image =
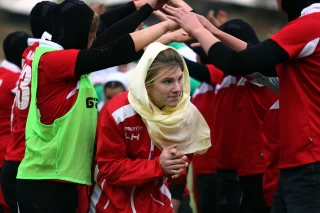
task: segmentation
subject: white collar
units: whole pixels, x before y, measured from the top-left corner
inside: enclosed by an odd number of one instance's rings
[[[28,41],[28,46],[32,46],[35,42],[39,42],[39,46],[44,47],[55,48],[53,49],[59,50],[63,50],[63,47],[60,45],[56,43],[52,42],[51,43],[52,35],[45,31],[42,35],[41,39],[29,38]]]
[[[303,9],[301,13],[301,17],[307,15],[318,12],[320,12],[320,3],[315,3]]]
[[[62,46],[58,44],[47,40],[42,39],[38,39],[30,38],[28,40],[28,46],[32,46],[35,42],[39,42],[39,46],[44,47],[55,48],[53,49],[59,50],[63,50],[63,47]]]
[[[19,73],[21,72],[21,68],[14,64],[6,60],[5,60],[1,63],[1,67],[2,67],[15,73]]]

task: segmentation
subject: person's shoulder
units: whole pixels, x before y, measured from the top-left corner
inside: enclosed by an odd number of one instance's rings
[[[105,107],[107,111],[112,114],[113,113],[118,110],[130,104],[128,100],[128,91],[121,93],[112,98],[112,99],[105,104],[104,109]]]

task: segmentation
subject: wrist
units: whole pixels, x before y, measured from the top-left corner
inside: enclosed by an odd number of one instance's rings
[[[133,1],[134,5],[135,3],[136,10],[138,10],[144,5],[148,3],[148,1],[146,0],[141,0],[137,1]]]
[[[157,5],[157,1],[152,0],[148,0],[150,1],[147,1],[147,5],[148,4],[153,8],[151,9],[155,10],[155,8]]]
[[[204,27],[201,27],[197,28],[191,31],[193,32],[191,32],[192,36],[194,36],[196,38],[205,33],[206,32],[207,32],[209,31],[204,28]]]

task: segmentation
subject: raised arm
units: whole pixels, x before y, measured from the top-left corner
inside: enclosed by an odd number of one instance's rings
[[[235,51],[225,45],[202,25],[195,14],[182,9],[179,9],[166,6],[166,11],[171,15],[167,17],[178,23],[184,30],[197,39],[211,60],[212,64],[228,75],[242,76],[256,72],[259,72],[267,76],[275,76],[275,67],[276,65],[289,59],[288,53],[280,46],[272,40],[268,40],[252,46],[240,52]]]
[[[107,45],[100,47],[92,49],[86,50],[80,50],[76,61],[74,73],[76,77],[85,74],[110,67],[128,63],[137,60],[141,57],[143,53],[141,50],[148,45],[156,40],[168,31],[174,30],[178,28],[178,25],[170,20],[158,24],[143,30],[128,34],[118,39]]]

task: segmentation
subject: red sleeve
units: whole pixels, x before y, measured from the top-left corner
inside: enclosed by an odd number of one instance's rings
[[[314,25],[316,17],[313,15],[309,15],[300,18],[293,21],[288,24],[278,32],[271,37],[270,39],[274,41],[286,51],[289,55],[291,59],[305,57],[312,54],[316,48],[318,44],[319,40],[320,30]]]
[[[41,58],[39,64],[39,69],[44,71],[49,78],[53,81],[60,81],[70,79],[75,79],[74,73],[76,62],[77,57],[79,52],[79,50],[60,50],[58,51],[49,52],[40,57]]]
[[[100,112],[97,130],[98,133],[97,138],[97,162],[99,170],[99,176],[108,180],[108,183],[116,185],[127,186],[143,185],[148,182],[153,181],[165,176],[165,174],[160,164],[158,157],[152,160],[142,159],[131,160],[126,153],[126,143],[124,139],[124,136],[119,129],[114,119],[106,106]]]
[[[211,64],[206,64],[208,71],[209,69],[210,79],[211,85],[221,84],[220,83],[222,82],[224,75],[224,73],[219,69],[213,65]]]
[[[11,77],[10,75],[9,83],[9,87],[10,91],[14,94],[16,93],[17,82],[20,76],[20,73],[12,73]]]

